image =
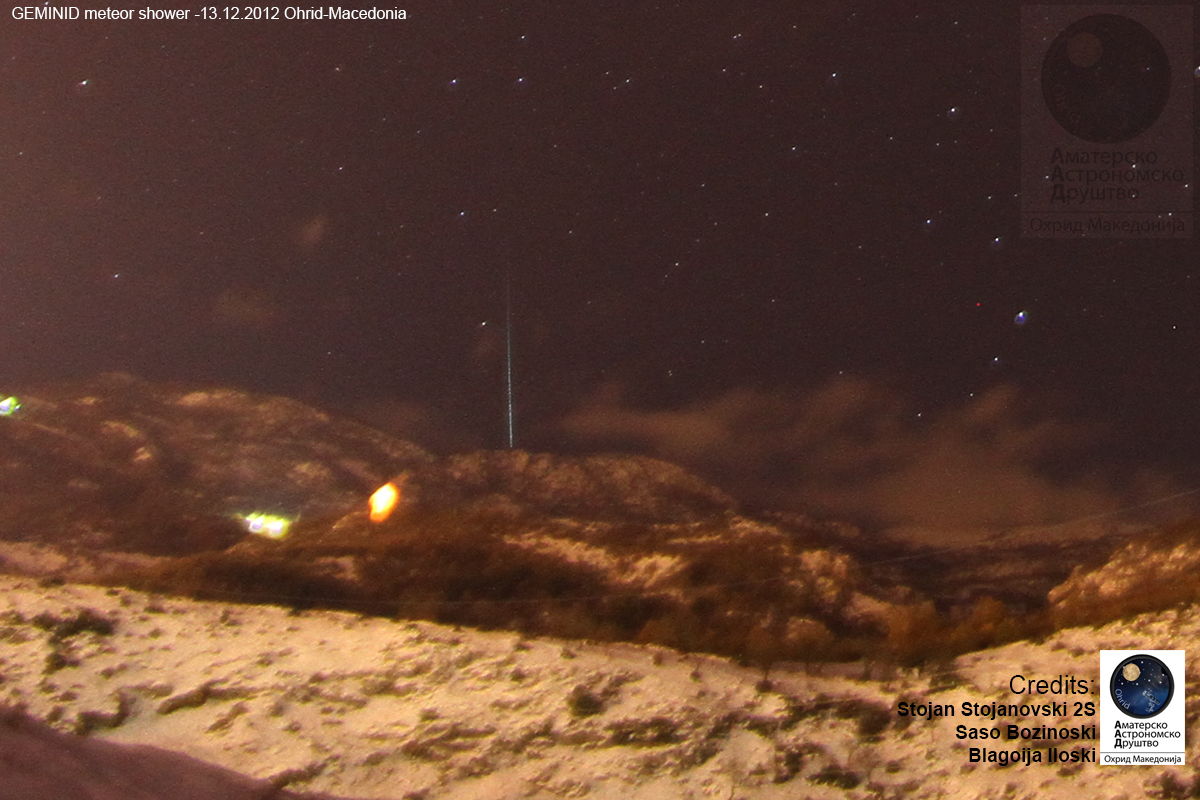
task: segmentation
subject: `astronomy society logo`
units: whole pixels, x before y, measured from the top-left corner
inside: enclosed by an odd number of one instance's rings
[[[1157,764],[1182,765],[1185,761],[1185,650],[1101,650],[1100,655],[1100,742],[1099,763],[1103,765],[1148,765]]]
[[[1054,5],[1023,5],[1021,63],[1021,186],[1022,236],[1039,238],[1191,238],[1193,234],[1194,130],[1192,125],[1195,76],[1191,5]]]

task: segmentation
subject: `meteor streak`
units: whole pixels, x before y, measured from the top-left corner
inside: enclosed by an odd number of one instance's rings
[[[507,446],[510,450],[515,448],[515,412],[513,380],[512,309],[511,276],[506,272],[506,367],[506,400],[507,422]]]

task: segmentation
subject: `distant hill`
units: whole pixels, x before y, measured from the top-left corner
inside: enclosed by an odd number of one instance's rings
[[[437,456],[409,442],[290,399],[223,388],[152,383],[122,373],[21,391],[22,408],[0,422],[0,566],[10,572],[114,583],[202,597],[332,608],[580,638],[643,641],[743,657],[759,663],[791,659],[844,659],[890,651],[917,660],[944,648],[959,651],[1017,634],[999,603],[1042,604],[1046,590],[1067,576],[1079,549],[1043,548],[1035,552],[981,547],[977,552],[927,553],[863,534],[850,525],[793,514],[754,512],[703,479],[672,463],[631,455],[568,456],[507,450]],[[365,500],[389,479],[401,487],[401,506],[387,522],[368,521]],[[258,511],[292,520],[288,537],[277,542],[248,532],[245,516]]]
[[[1200,567],[1200,523],[1191,521],[1160,530],[1149,530],[1130,537],[1104,558],[1105,548],[1075,569],[1068,579],[1052,589],[1048,595],[1049,611],[1057,625],[1098,624],[1146,612],[1161,611],[1200,602],[1200,583],[1196,577]]]
[[[674,464],[638,456],[603,455],[576,457],[509,451],[435,456],[413,444],[288,399],[233,390],[151,383],[119,373],[22,393],[22,410],[0,421],[0,491],[14,500],[0,508],[0,557],[11,571],[115,582],[202,596],[339,608],[582,637],[655,641],[686,648],[745,654],[761,661],[820,652],[851,657],[885,632],[890,608],[914,600],[913,592],[873,580],[845,547],[862,545],[854,528],[796,516],[747,516],[729,495]],[[390,521],[376,525],[366,519],[368,494],[388,479],[402,486],[402,505]],[[243,516],[256,511],[294,519],[289,537],[280,542],[248,534]]]
[[[432,456],[416,446],[357,423],[339,419],[292,400],[225,389],[203,389],[149,383],[124,374],[108,374],[92,380],[59,384],[21,395],[22,410],[0,423],[0,539],[173,555],[227,546],[246,534],[234,518],[259,510],[298,516],[334,512],[356,503],[388,476],[404,468],[432,462]]]

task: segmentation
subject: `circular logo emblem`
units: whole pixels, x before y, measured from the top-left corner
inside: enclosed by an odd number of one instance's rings
[[[1157,658],[1143,653],[1125,659],[1118,664],[1111,675],[1109,689],[1113,701],[1126,715],[1137,718],[1148,718],[1159,714],[1169,703],[1173,695],[1173,676],[1165,664]]]
[[[1115,143],[1127,141],[1148,129],[1160,116],[1165,106],[1170,88],[1170,65],[1162,45],[1154,35],[1138,22],[1117,14],[1097,14],[1076,21],[1055,38],[1044,58],[1041,75],[1043,97],[1054,119],[1071,134],[1092,143]]]

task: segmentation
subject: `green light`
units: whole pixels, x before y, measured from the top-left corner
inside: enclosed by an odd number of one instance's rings
[[[15,396],[9,396],[0,400],[0,416],[6,417],[14,415],[22,407],[19,399]]]
[[[251,533],[273,539],[281,539],[286,537],[294,520],[286,517],[258,512],[241,517]]]

